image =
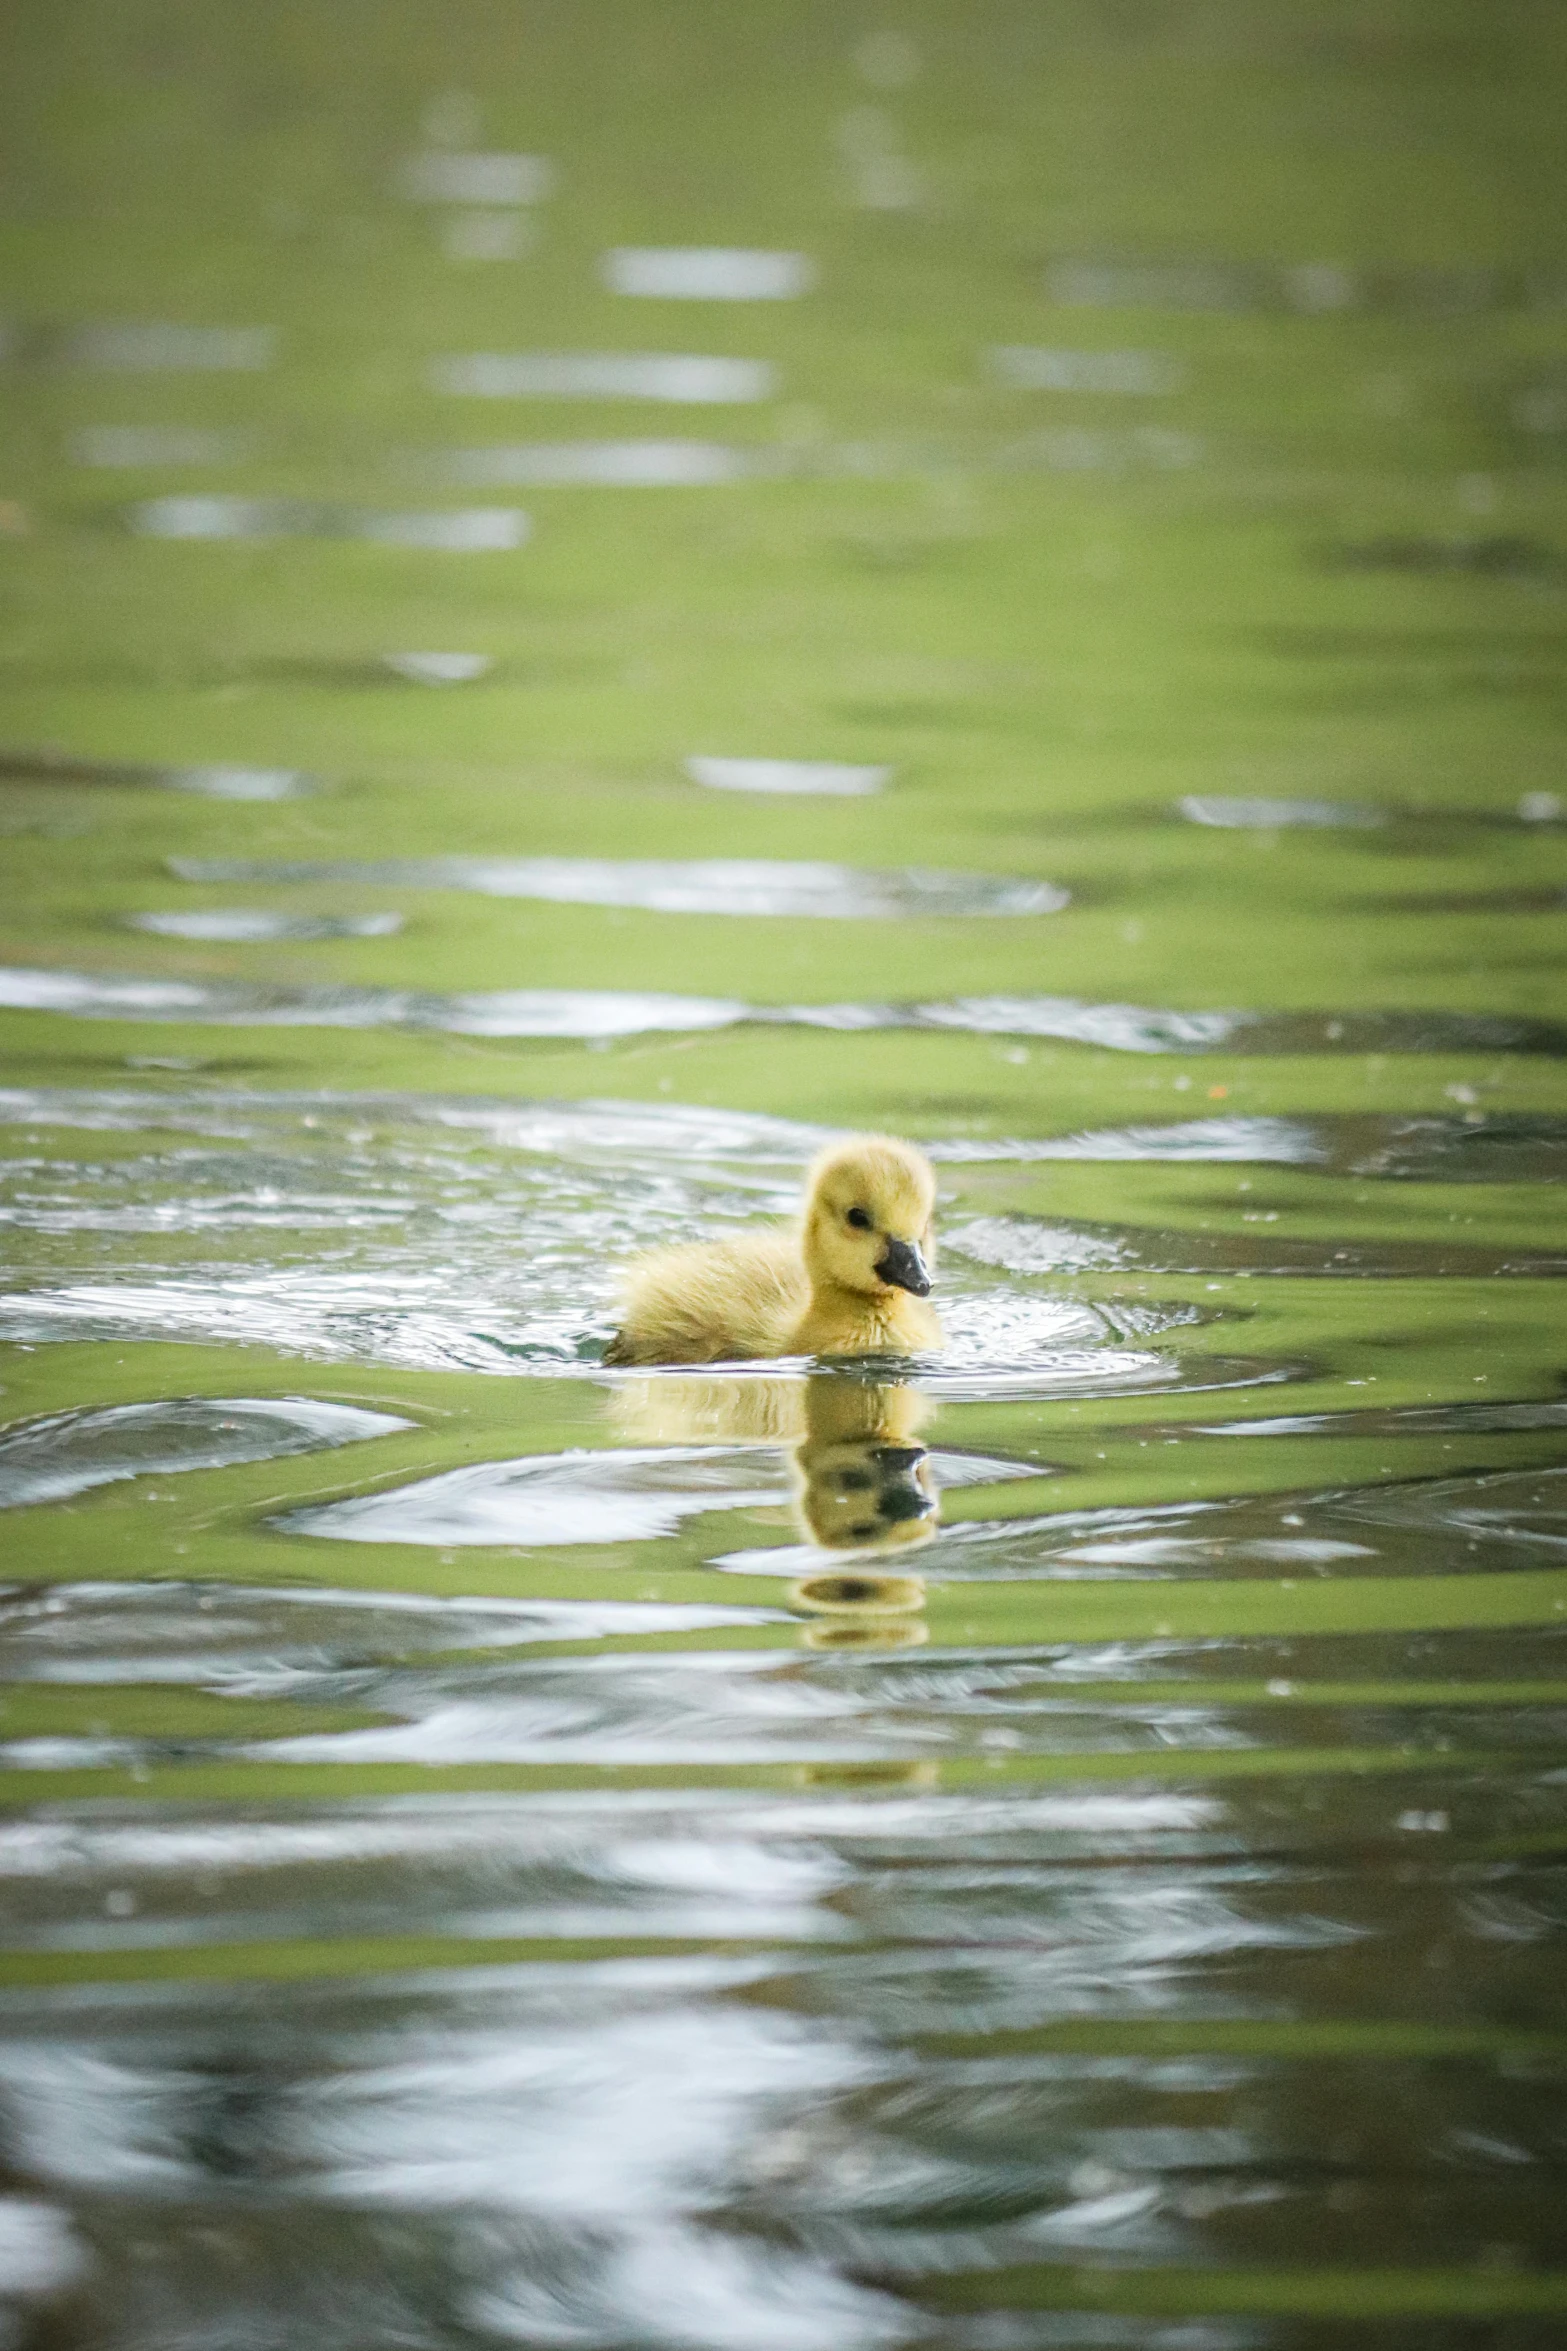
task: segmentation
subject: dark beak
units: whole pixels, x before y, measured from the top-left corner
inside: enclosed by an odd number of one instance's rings
[[[879,1280],[922,1298],[931,1294],[931,1281],[918,1245],[889,1238],[883,1255],[874,1267]]]

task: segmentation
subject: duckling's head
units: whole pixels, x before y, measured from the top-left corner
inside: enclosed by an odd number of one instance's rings
[[[932,1222],[936,1179],[924,1155],[908,1144],[886,1136],[857,1136],[831,1146],[818,1157],[809,1174],[803,1225],[803,1256],[814,1287],[825,1283],[872,1297],[900,1289],[922,1298],[929,1294],[934,1256]]]

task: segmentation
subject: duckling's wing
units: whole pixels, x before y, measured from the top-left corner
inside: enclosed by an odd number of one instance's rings
[[[795,1235],[785,1231],[740,1235],[725,1242],[692,1244],[651,1254],[633,1264],[625,1286],[623,1324],[605,1357],[614,1364],[696,1364],[780,1354],[804,1307],[808,1289]]]

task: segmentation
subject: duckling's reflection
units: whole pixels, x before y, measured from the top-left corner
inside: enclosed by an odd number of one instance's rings
[[[805,1541],[825,1550],[863,1553],[903,1549],[929,1541],[939,1527],[939,1495],[929,1453],[917,1437],[931,1410],[927,1398],[910,1385],[821,1372],[800,1380],[739,1375],[638,1379],[616,1389],[612,1409],[624,1433],[640,1441],[767,1440],[791,1444],[791,1513]],[[800,1604],[815,1610],[904,1610],[921,1605],[924,1590],[913,1577],[879,1577],[868,1571],[849,1576],[812,1576],[794,1588]]]
[[[939,1520],[939,1499],[928,1452],[915,1435],[929,1414],[927,1399],[908,1386],[872,1384],[819,1374],[804,1383],[805,1428],[793,1454],[796,1516],[808,1538],[825,1549],[877,1550],[903,1547],[929,1541]]]

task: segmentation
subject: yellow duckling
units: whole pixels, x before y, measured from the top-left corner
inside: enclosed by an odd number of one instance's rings
[[[799,1225],[658,1251],[634,1262],[625,1281],[622,1326],[604,1358],[611,1365],[710,1363],[744,1358],[914,1352],[940,1347],[943,1333],[930,1298],[935,1178],[921,1152],[889,1136],[858,1136],[828,1147],[811,1166]]]

